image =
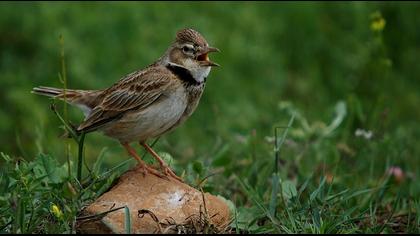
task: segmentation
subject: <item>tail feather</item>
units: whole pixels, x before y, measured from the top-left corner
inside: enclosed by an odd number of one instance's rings
[[[61,94],[63,90],[64,89],[60,89],[51,87],[38,86],[40,87],[35,87],[31,92],[35,94],[47,96],[51,97],[55,97]]]
[[[100,97],[98,100],[98,96],[102,92],[99,90],[78,90],[66,89],[64,92],[64,89],[58,88],[40,86],[34,88],[30,93],[61,99],[59,100],[64,100],[68,103],[74,105],[78,107],[84,112],[85,116],[90,113],[91,109],[100,103]]]
[[[94,94],[95,91],[87,90],[80,90],[66,89],[66,90],[59,88],[48,87],[42,86],[38,86],[40,87],[34,87],[32,91],[30,92],[32,93],[45,96],[57,98],[64,100],[64,98],[69,100],[67,101],[71,103],[75,102],[77,103],[81,102],[85,102],[84,101],[83,97],[90,97],[90,95]]]
[[[81,96],[84,92],[88,92],[86,91],[80,90],[76,90],[66,89],[64,92],[64,89],[49,87],[40,86],[38,87],[33,88],[32,93],[36,94],[41,95],[58,98],[62,99],[66,98],[67,99],[73,100],[71,99],[74,98]]]

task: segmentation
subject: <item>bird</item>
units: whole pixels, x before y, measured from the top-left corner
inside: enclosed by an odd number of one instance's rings
[[[111,138],[118,140],[128,153],[132,157],[138,161],[138,166],[145,174],[150,173],[159,177],[166,178],[172,177],[179,181],[184,181],[176,175],[162,159],[147,143],[149,139],[157,138],[175,129],[185,122],[193,113],[196,109],[204,91],[206,82],[212,68],[221,66],[209,59],[209,53],[220,52],[218,48],[210,46],[204,37],[194,29],[186,28],[177,31],[175,39],[170,45],[162,56],[150,65],[126,75],[106,89],[92,90],[66,89],[41,86],[33,87],[32,93],[62,100],[81,109],[85,117],[76,129],[78,133],[86,133],[98,131]],[[130,144],[136,141],[159,162],[160,171],[146,164]]]

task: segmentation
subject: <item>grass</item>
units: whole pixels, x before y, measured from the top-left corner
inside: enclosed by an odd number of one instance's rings
[[[420,175],[419,119],[420,85],[418,81],[419,39],[418,3],[345,3],[177,3],[169,7],[162,3],[78,3],[30,3],[24,4],[0,3],[0,98],[2,102],[0,109],[1,154],[0,163],[0,233],[75,233],[81,209],[110,187],[119,176],[135,164],[117,143],[97,133],[88,133],[82,141],[77,135],[62,137],[63,130],[71,133],[70,124],[78,124],[82,118],[77,109],[56,103],[56,110],[63,119],[58,118],[49,108],[51,101],[30,94],[31,87],[42,85],[87,89],[104,88],[125,74],[148,64],[164,51],[176,30],[187,26],[196,28],[215,46],[223,51],[213,59],[223,66],[211,72],[205,93],[196,112],[183,126],[156,141],[155,147],[176,172],[191,185],[228,199],[234,216],[229,233],[420,233],[420,187],[417,183]],[[150,163],[154,160],[137,146],[139,153]]]
[[[271,150],[264,150],[272,156],[263,160],[255,160],[254,165],[240,164],[241,172],[228,169],[229,156],[223,155],[223,150],[214,156],[214,166],[205,167],[203,162],[196,161],[188,165],[186,179],[192,185],[196,184],[211,192],[220,193],[229,199],[235,203],[232,212],[235,217],[228,232],[235,233],[389,233],[394,232],[419,233],[419,217],[420,201],[406,189],[411,184],[408,176],[402,180],[398,175],[386,174],[387,166],[382,177],[368,179],[359,187],[348,187],[346,178],[353,182],[356,178],[351,176],[346,177],[342,170],[346,160],[338,160],[329,167],[325,163],[309,175],[303,174],[294,165],[299,165],[293,159],[287,158],[281,150],[291,148],[284,144],[292,141],[287,135],[288,130],[291,134],[296,133],[297,123],[307,122],[298,112],[287,106],[287,110],[294,112],[280,136],[277,126],[274,130],[275,137],[267,138],[271,144]],[[119,175],[130,167],[130,162],[126,161],[109,170],[102,169],[103,155],[99,155],[96,162],[82,181],[75,177],[79,171],[66,163],[62,165],[49,155],[41,154],[32,163],[22,159],[15,159],[1,153],[6,164],[0,180],[1,195],[1,231],[11,233],[75,233],[77,220],[81,209],[108,189]],[[312,139],[307,145],[323,146],[322,143],[330,141],[326,137],[341,125],[345,114],[343,103],[337,103],[335,115],[329,125],[317,131],[320,135]],[[215,169],[222,164],[223,174],[212,175],[210,170]],[[253,148],[252,141],[244,143],[242,147]],[[131,231],[128,217],[125,223],[127,232]],[[230,165],[231,168],[239,169],[237,165]],[[67,174],[67,169],[72,170],[71,175]],[[373,142],[382,142],[382,140],[369,140]],[[176,169],[180,170],[179,166],[175,165]]]
[[[373,184],[359,188],[349,188],[339,171],[344,163],[339,161],[328,170],[323,165],[323,170],[305,177],[295,172],[295,168],[281,168],[280,172],[272,172],[272,179],[269,175],[270,171],[262,168],[256,178],[264,179],[263,183],[251,183],[252,177],[245,178],[235,177],[249,205],[238,209],[237,218],[234,227],[239,228],[238,232],[259,233],[384,233],[399,232],[414,233],[419,232],[419,223],[418,200],[405,191],[402,183],[397,180],[396,176],[385,174]],[[335,124],[335,120],[341,120],[336,117],[331,124]],[[322,138],[317,142],[326,142]],[[261,165],[272,167],[274,165]],[[350,177],[355,181],[355,177]]]

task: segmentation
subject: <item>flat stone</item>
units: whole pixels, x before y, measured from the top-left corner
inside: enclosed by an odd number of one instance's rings
[[[145,175],[141,172],[137,170],[131,170],[120,177],[117,184],[91,204],[84,211],[84,215],[97,215],[104,212],[121,207],[127,206],[130,212],[131,228],[131,233],[190,233],[211,232],[215,233],[224,231],[231,221],[231,215],[228,204],[220,198],[212,195],[208,193],[204,193],[172,178],[168,179],[160,178],[150,174]],[[125,209],[123,208],[109,213],[97,220],[84,220],[78,222],[78,230],[82,233],[126,233],[125,218]]]

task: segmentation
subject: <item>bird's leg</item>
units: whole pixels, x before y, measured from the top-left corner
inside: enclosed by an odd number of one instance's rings
[[[160,166],[160,167],[165,175],[168,176],[168,175],[183,183],[183,180],[174,173],[159,156],[149,145],[144,142],[140,142],[140,144],[159,162]]]
[[[130,155],[134,158],[139,162],[139,168],[143,171],[144,175],[148,173],[150,173],[161,178],[164,176],[154,169],[148,166],[147,165],[137,154],[135,150],[127,143],[121,143]]]

